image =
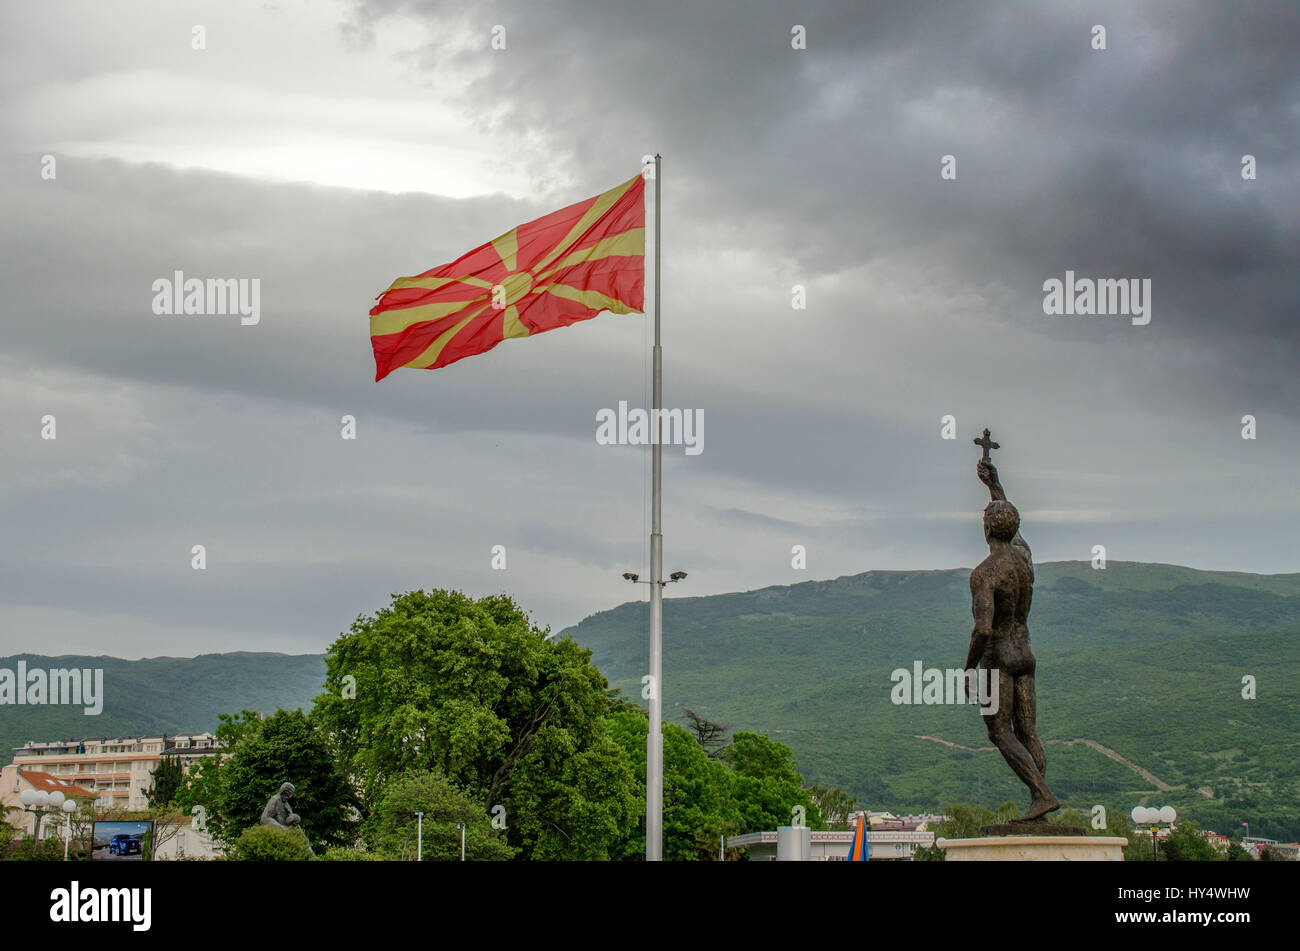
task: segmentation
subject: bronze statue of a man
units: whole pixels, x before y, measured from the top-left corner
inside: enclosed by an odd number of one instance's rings
[[[260,819],[259,825],[287,828],[300,826],[300,817],[291,810],[290,800],[295,789],[291,783],[285,782],[280,788],[278,793],[270,797]]]
[[[985,717],[988,735],[1013,771],[1029,789],[1032,797],[1028,811],[1018,821],[1036,821],[1060,806],[1045,782],[1045,752],[1036,732],[1035,660],[1026,620],[1031,606],[1034,573],[1030,549],[1019,533],[1020,521],[1018,510],[1006,498],[988,450],[997,447],[987,429],[975,443],[984,447],[984,457],[977,463],[977,476],[989,488],[991,500],[984,512],[984,533],[991,554],[972,571],[970,582],[974,623],[965,668],[973,674],[977,664],[990,672],[996,670],[997,708]]]

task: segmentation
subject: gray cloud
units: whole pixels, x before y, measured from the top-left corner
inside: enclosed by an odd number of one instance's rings
[[[509,591],[556,628],[629,596],[617,574],[644,562],[646,453],[594,445],[596,410],[646,400],[646,320],[606,316],[428,373],[406,371],[374,384],[365,312],[392,278],[442,264],[512,226],[629,177],[645,152],[664,152],[666,400],[706,412],[705,453],[666,455],[666,547],[696,595],[885,568],[931,568],[973,563],[981,554],[972,437],[986,424],[1004,444],[999,462],[1039,559],[1084,559],[1098,542],[1115,558],[1259,571],[1296,571],[1294,476],[1300,463],[1295,279],[1299,12],[1292,5],[1072,4],[599,4],[505,2],[480,15],[451,4],[369,2],[301,13],[302,44],[273,66],[264,53],[287,23],[283,13],[242,6],[221,13],[205,60],[185,48],[192,7],[156,17],[143,7],[123,7],[121,50],[93,40],[102,14],[83,4],[72,57],[41,56],[64,32],[58,17],[29,7],[3,13],[0,197],[11,222],[0,236],[4,339],[0,434],[11,464],[0,480],[0,520],[14,545],[0,564],[1,649],[31,650],[34,624],[51,649],[102,641],[104,653],[317,648],[393,591],[423,584]],[[534,186],[525,197],[392,194],[109,157],[175,119],[69,98],[66,86],[140,69],[341,103],[359,83],[373,102],[435,100],[461,118],[436,136],[511,136],[522,151],[479,163],[485,179],[521,165]],[[260,277],[263,323],[153,316],[150,283],[180,268],[188,275]],[[1071,268],[1082,276],[1151,278],[1153,322],[1044,316],[1041,284]],[[246,131],[233,105],[185,134],[236,147]],[[40,155],[63,142],[91,143],[60,157],[57,181],[41,180]],[[203,575],[188,568],[190,544],[209,542],[213,566]],[[809,546],[809,572],[789,570],[790,545]],[[39,440],[40,416],[58,415],[59,440]],[[341,414],[358,417],[359,440],[338,439]],[[1107,25],[1108,50],[1089,49],[1091,24]],[[791,285],[808,286],[808,310],[790,310]],[[488,567],[493,543],[510,552],[506,573]],[[1258,157],[1258,181],[1240,179],[1242,154]],[[792,24],[807,25],[808,50],[790,49]],[[939,180],[943,154],[957,156],[957,181]],[[495,23],[507,26],[507,50],[487,48]],[[1258,441],[1238,437],[1246,413],[1259,419]],[[943,415],[958,418],[958,440],[938,438]],[[423,144],[405,129],[394,152]],[[447,152],[447,176],[468,160]]]

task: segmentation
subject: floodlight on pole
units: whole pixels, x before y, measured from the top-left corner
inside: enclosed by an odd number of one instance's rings
[[[657,581],[649,580],[642,581],[637,573],[631,572],[625,572],[621,575],[624,579],[632,583],[638,583],[652,585],[656,584],[660,587],[666,586],[666,584],[685,580],[688,576],[687,572],[678,570],[672,572],[667,579]]]

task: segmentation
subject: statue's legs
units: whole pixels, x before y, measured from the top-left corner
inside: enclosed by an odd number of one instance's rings
[[[1059,804],[1047,786],[1034,756],[1019,736],[1017,702],[1021,677],[1009,675],[1007,671],[1000,671],[998,679],[999,704],[996,713],[985,717],[988,735],[1011,768],[1031,792],[1031,805],[1022,820],[1036,819],[1058,808]],[[1038,755],[1042,757],[1041,743],[1037,743]]]
[[[1034,675],[1032,673],[1015,678],[1015,703],[1014,728],[1016,737],[1029,752],[1041,776],[1045,779],[1046,763],[1045,752],[1036,732],[1036,695]]]

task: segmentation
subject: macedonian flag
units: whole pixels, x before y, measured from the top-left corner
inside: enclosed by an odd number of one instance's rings
[[[520,226],[452,262],[416,276],[396,279],[369,314],[377,382],[399,367],[437,368],[489,350],[507,338],[529,336],[592,318],[602,310],[622,314],[642,312],[644,305],[644,180],[640,175],[606,192]]]

